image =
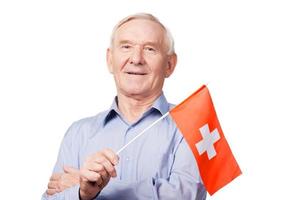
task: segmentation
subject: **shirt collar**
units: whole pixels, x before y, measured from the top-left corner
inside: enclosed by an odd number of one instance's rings
[[[169,104],[166,99],[164,94],[162,93],[156,100],[153,105],[152,108],[156,109],[157,110],[162,114],[160,115],[163,115],[169,111]]]
[[[161,115],[163,115],[169,111],[169,104],[166,99],[164,94],[162,93],[155,101],[151,107],[151,108],[146,111],[142,116],[145,116],[148,112],[149,114],[150,110],[154,109],[160,112]],[[103,122],[103,126],[105,126],[107,122],[116,117],[116,115],[120,115],[121,116],[120,110],[118,109],[117,102],[117,95],[114,99],[112,104],[110,108],[105,114]]]

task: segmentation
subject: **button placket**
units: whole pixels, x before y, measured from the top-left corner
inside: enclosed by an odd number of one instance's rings
[[[122,171],[127,173],[121,173],[123,174],[122,179],[127,180],[131,179],[131,173],[128,173],[131,171],[132,165],[131,158],[132,152],[132,148],[129,146],[123,151],[121,155],[122,159],[121,159],[123,163],[122,164]],[[124,145],[128,143],[132,138],[132,134],[131,133],[133,129],[132,125],[131,127],[130,125],[125,132],[124,139]]]

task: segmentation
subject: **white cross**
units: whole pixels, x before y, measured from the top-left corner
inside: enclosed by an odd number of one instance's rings
[[[210,161],[216,154],[215,148],[214,147],[214,143],[218,141],[221,138],[217,129],[215,129],[210,133],[209,127],[208,124],[206,124],[199,129],[201,134],[203,138],[201,141],[196,144],[196,148],[197,148],[200,155],[207,151],[207,155]]]

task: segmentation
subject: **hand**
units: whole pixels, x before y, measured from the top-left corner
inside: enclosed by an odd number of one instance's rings
[[[75,168],[64,166],[64,173],[54,173],[51,177],[48,184],[48,188],[46,192],[47,195],[53,195],[56,193],[62,192],[64,190],[77,184],[79,184],[79,180],[80,174],[79,170]]]
[[[119,157],[110,149],[105,149],[92,155],[87,157],[87,159],[84,163],[82,168],[80,170],[80,198],[83,200],[89,200],[93,198],[106,186],[109,181],[111,177],[117,177],[116,171],[114,166],[118,164]]]

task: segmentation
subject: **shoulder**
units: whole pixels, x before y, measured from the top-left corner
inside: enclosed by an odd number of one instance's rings
[[[104,119],[108,111],[103,111],[93,116],[83,118],[72,123],[70,127],[68,129],[65,135],[65,137],[73,137],[71,138],[77,137],[75,138],[81,137],[82,139],[84,138],[91,137],[92,133],[93,134],[102,126],[103,122]]]

